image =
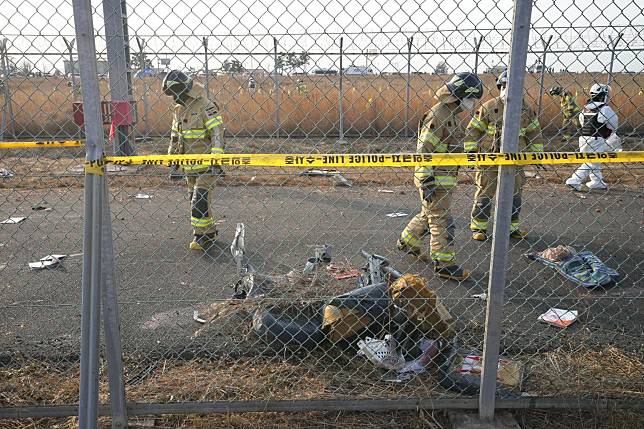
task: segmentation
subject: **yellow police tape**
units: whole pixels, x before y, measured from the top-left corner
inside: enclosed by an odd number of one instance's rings
[[[409,154],[405,153],[377,154],[198,154],[172,155],[118,156],[106,156],[104,162],[120,165],[196,166],[200,165],[274,167],[404,167],[427,166],[479,166],[557,164],[575,164],[588,162],[597,163],[635,163],[644,162],[644,151],[628,151],[626,152],[606,152],[584,153],[572,152],[514,153],[476,153],[472,154],[456,153]]]
[[[78,140],[66,140],[64,141],[36,141],[22,142],[18,141],[8,142],[0,142],[0,149],[20,149],[34,148],[38,148],[65,147],[77,147],[84,146],[85,142]]]

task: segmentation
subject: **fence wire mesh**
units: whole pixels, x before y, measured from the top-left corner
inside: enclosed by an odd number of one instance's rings
[[[486,317],[486,304],[497,168],[349,168],[327,169],[236,167],[199,170],[109,165],[108,174],[127,400],[133,402],[241,401],[278,399],[390,399],[467,397],[478,394]],[[509,59],[513,1],[431,3],[359,1],[305,2],[224,1],[166,2],[103,0],[92,5],[107,155],[186,153],[321,153],[499,152],[503,113],[502,76]],[[517,170],[497,394],[509,398],[525,396],[641,398],[642,386],[642,163],[526,166]],[[69,404],[78,402],[81,297],[84,148],[1,149],[0,218],[26,217],[0,226],[0,289],[3,293],[0,406]],[[644,124],[643,28],[641,3],[625,1],[586,5],[564,0],[537,2],[533,7],[519,151],[642,151]],[[4,0],[0,16],[2,142],[83,139],[83,108],[71,0],[55,5]],[[482,81],[482,98],[468,111],[454,95],[455,73],[471,72]],[[162,83],[172,69],[181,71],[193,86],[181,106],[164,93]],[[555,325],[574,316],[564,327],[541,322],[540,316],[555,311]],[[594,84],[611,85],[604,101],[599,99]],[[101,373],[101,401],[107,401],[107,374]]]

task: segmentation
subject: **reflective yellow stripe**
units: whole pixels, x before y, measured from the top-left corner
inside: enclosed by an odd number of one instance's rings
[[[467,152],[475,151],[478,150],[478,142],[474,141],[465,141],[464,144],[464,150]]]
[[[419,238],[414,236],[408,228],[405,228],[401,234],[400,241],[412,248],[416,249],[420,249],[422,245],[422,240]]]
[[[224,149],[223,148],[213,147],[211,149],[211,154],[222,154],[224,153]]]
[[[186,165],[180,167],[185,171],[195,171],[204,170],[209,168],[209,165]]]
[[[519,231],[519,222],[517,221],[513,222],[511,222],[510,227],[510,231],[512,232]]]
[[[435,183],[437,186],[446,187],[452,187],[456,186],[457,180],[455,176],[440,175],[436,175],[435,178]]]
[[[496,126],[492,124],[487,126],[487,133],[490,135],[495,135],[496,131]]]
[[[431,259],[441,262],[450,262],[454,260],[455,256],[454,252],[437,252],[431,251],[430,253]]]
[[[188,130],[185,130],[180,133],[183,138],[190,139],[204,138],[206,136],[207,130],[203,129],[192,129]]]
[[[435,146],[439,144],[440,143],[440,139],[431,131],[426,129],[423,129],[420,134],[418,139],[418,143],[426,144],[427,143],[431,144]]]
[[[524,128],[520,128],[519,132],[519,136],[521,137],[525,137],[526,135],[526,130],[528,129]]]
[[[473,116],[468,125],[468,128],[475,128],[481,131],[481,132],[485,132],[487,127],[489,126],[484,120],[477,118],[479,117]]]
[[[540,128],[540,124],[537,118],[536,118],[525,128],[529,133],[529,131],[533,131],[538,129]]]
[[[213,225],[213,218],[211,217],[199,218],[195,217],[191,217],[191,225],[194,227],[200,228],[204,228],[209,227]]]
[[[531,144],[527,146],[526,150],[529,152],[543,152],[544,148],[544,145],[542,144],[534,143],[536,144]]]
[[[471,221],[470,228],[471,230],[475,230],[486,231],[488,226],[488,221],[479,220],[472,218]]]
[[[417,167],[414,172],[414,177],[422,181],[424,179],[427,177],[433,176],[434,172],[433,171],[433,167],[431,166],[427,166],[423,167]]]
[[[434,145],[434,152],[437,153],[447,153],[448,151],[448,144],[446,143],[439,143]]]
[[[205,123],[206,129],[210,130],[218,126],[223,124],[223,121],[222,116],[217,116],[207,120]]]

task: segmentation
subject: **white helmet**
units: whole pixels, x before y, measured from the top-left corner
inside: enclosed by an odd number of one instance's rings
[[[589,92],[591,100],[601,102],[605,101],[607,97],[610,90],[610,86],[608,85],[595,83],[591,87]]]

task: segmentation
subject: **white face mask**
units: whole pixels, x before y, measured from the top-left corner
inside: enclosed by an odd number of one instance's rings
[[[474,99],[468,98],[461,100],[461,105],[464,110],[471,110],[474,108],[475,104]]]
[[[507,100],[506,99],[507,89],[507,87],[502,87],[500,90],[500,96],[503,101]]]

